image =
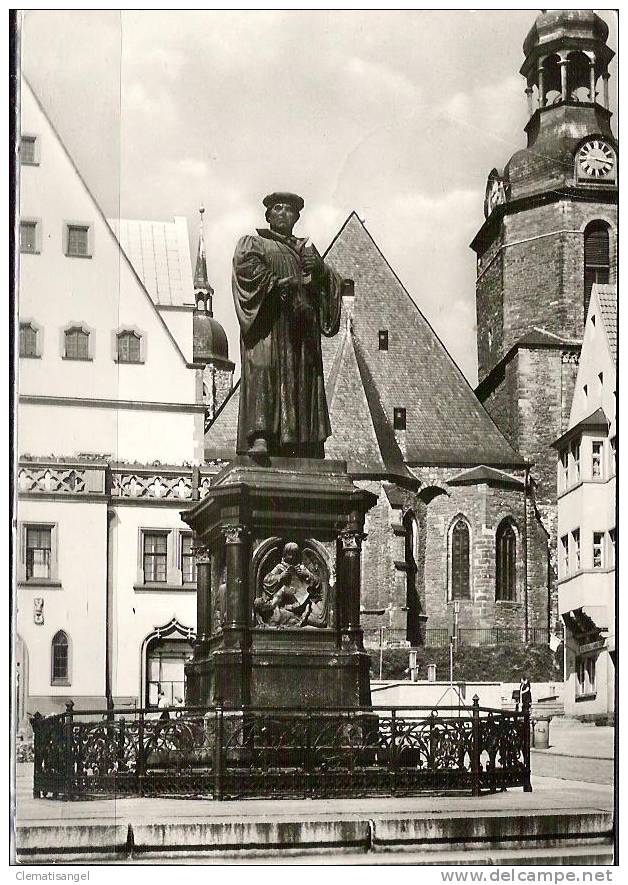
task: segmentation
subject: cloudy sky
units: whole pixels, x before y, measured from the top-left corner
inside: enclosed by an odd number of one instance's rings
[[[322,252],[350,212],[355,209],[472,384],[476,382],[474,256],[468,245],[483,220],[483,199],[487,173],[526,143],[522,129],[527,118],[523,79],[517,73],[523,59],[521,45],[539,10],[470,12],[138,11],[33,11],[23,14],[22,67],[106,215],[157,220],[187,215],[193,249],[197,240],[199,203],[207,207],[205,228],[210,278],[216,291],[214,310],[229,335],[231,357],[238,360],[238,330],[230,294],[230,260],[238,236],[264,224],[261,197],[273,190],[293,190],[303,195],[307,205],[295,233],[312,238]],[[614,14],[601,12],[610,27],[609,45],[617,50]],[[612,63],[612,103],[616,108],[616,63]]]

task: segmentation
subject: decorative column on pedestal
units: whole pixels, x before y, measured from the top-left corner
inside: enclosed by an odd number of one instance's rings
[[[568,88],[567,71],[568,59],[566,55],[560,55],[559,59],[561,86],[561,98],[564,103],[568,100]]]
[[[224,525],[222,529],[226,547],[226,628],[232,630],[243,630],[249,625],[248,596],[249,534],[245,525]]]
[[[200,644],[207,641],[211,634],[211,614],[212,610],[211,587],[211,557],[208,549],[204,547],[195,547],[193,551],[195,555],[197,583],[197,616],[196,643]]]
[[[359,649],[363,649],[363,639],[360,624],[361,553],[361,545],[366,536],[361,530],[351,528],[340,532],[340,538],[342,550],[342,560],[340,589],[342,597],[340,609],[341,615],[341,631],[347,633],[352,643]]]

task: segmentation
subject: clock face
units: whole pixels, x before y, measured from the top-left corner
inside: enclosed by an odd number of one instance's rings
[[[581,174],[587,177],[597,179],[609,177],[615,168],[615,154],[611,147],[603,141],[595,139],[585,143],[580,150],[578,157],[579,170]]]

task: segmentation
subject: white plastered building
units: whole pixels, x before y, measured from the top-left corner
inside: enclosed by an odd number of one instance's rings
[[[615,692],[616,506],[616,415],[617,291],[613,285],[594,284],[588,310],[568,429],[554,444],[558,452],[558,547],[559,609],[565,630],[565,714],[583,718],[613,717]]]
[[[183,666],[196,626],[196,586],[190,534],[179,513],[208,489],[209,475],[202,466],[206,404],[203,400],[203,361],[194,362],[195,299],[186,221],[163,222],[107,220],[28,83],[22,79],[20,98],[19,264],[17,286],[18,351],[17,356],[17,516],[15,524],[16,582],[14,593],[17,721],[26,723],[28,713],[61,711],[68,699],[79,709],[155,704],[160,687],[169,702],[183,696]]]

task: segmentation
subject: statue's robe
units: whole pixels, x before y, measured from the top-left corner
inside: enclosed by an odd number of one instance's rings
[[[310,277],[303,269],[302,258],[307,249],[306,240],[283,236],[268,230],[258,230],[258,236],[248,235],[239,239],[233,259],[232,287],[235,307],[241,330],[241,381],[237,451],[246,454],[255,435],[266,436],[271,454],[291,454],[308,451],[323,455],[323,442],[332,434],[324,386],[320,335],[333,336],[339,329],[343,281],[332,269],[322,263],[319,272]],[[288,292],[278,281],[292,276],[301,282],[298,288]]]

